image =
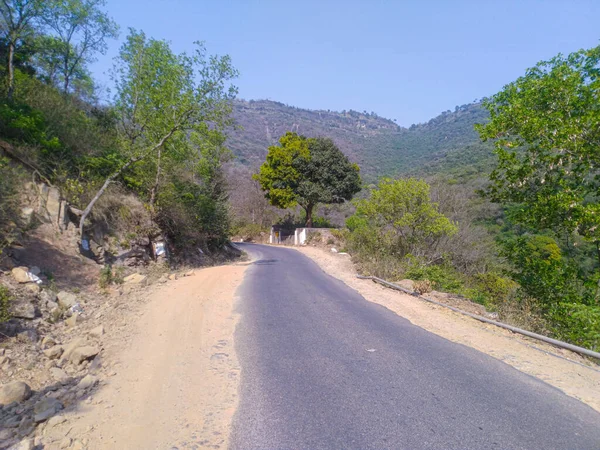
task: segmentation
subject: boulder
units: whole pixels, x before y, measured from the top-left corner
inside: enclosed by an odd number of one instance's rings
[[[26,383],[19,381],[14,381],[3,385],[0,389],[0,404],[5,405],[15,402],[21,402],[28,399],[31,395],[31,388]]]
[[[63,347],[59,345],[56,345],[52,347],[43,351],[44,355],[50,359],[56,359],[60,357],[64,351]]]
[[[34,305],[29,302],[24,301],[20,302],[11,304],[11,312],[12,316],[16,318],[29,319],[34,319],[36,315]]]
[[[130,284],[145,285],[147,282],[147,277],[138,273],[134,273],[124,278],[123,280],[125,284]]]
[[[71,307],[77,304],[78,302],[77,298],[74,294],[64,291],[62,291],[57,294],[57,299],[59,306],[66,309]]]
[[[85,346],[76,348],[70,355],[69,359],[73,364],[77,365],[84,361],[92,359],[100,352],[99,348],[95,346]]]
[[[95,338],[98,338],[104,335],[104,329],[103,325],[99,325],[88,332],[88,335]]]
[[[28,283],[32,281],[29,277],[28,275],[29,269],[26,267],[21,266],[21,267],[12,268],[11,273],[14,279],[19,283]]]
[[[51,397],[46,397],[36,403],[34,407],[34,421],[37,423],[42,422],[48,419],[53,416],[59,411],[64,408],[62,404],[59,400]]]
[[[172,274],[170,274],[168,278],[170,279],[168,280],[176,280],[178,279],[178,275],[174,273]]]
[[[194,270],[191,270],[187,272],[183,275],[186,277],[195,275],[194,274]]]

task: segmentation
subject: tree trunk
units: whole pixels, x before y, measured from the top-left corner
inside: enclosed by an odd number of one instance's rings
[[[153,215],[154,213],[154,207],[156,199],[157,192],[159,184],[161,172],[161,161],[162,149],[159,148],[158,152],[157,161],[157,170],[156,175],[155,182],[151,190],[150,200],[150,204],[152,211]]]
[[[308,228],[312,228],[313,226],[313,220],[312,215],[314,206],[313,204],[309,204],[305,207],[306,215],[306,222],[305,226]]]
[[[123,169],[116,172],[108,178],[106,180],[103,185],[94,197],[89,203],[83,211],[82,216],[81,214],[79,228],[80,239],[83,239],[83,230],[85,221],[92,209],[95,204],[105,191],[113,180],[120,174]]]
[[[83,211],[81,215],[79,227],[80,240],[83,238],[83,231],[85,219],[86,219],[95,204],[103,194],[110,184],[117,177],[125,170],[131,165],[138,161],[142,159],[142,157],[132,158],[119,169],[112,174],[107,178],[102,186],[94,197],[89,203]]]
[[[69,82],[70,74],[69,76],[68,63],[68,57],[65,58],[64,67],[64,83],[63,92],[65,96],[66,96],[68,92]]]
[[[12,100],[14,89],[14,65],[13,67],[14,61],[14,54],[15,46],[13,42],[9,43],[8,62],[8,85],[7,96],[9,100]]]

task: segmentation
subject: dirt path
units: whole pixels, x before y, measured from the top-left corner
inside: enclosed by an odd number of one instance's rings
[[[421,301],[411,296],[387,289],[368,280],[356,279],[356,272],[349,256],[330,253],[318,248],[300,246],[297,250],[313,259],[325,272],[342,281],[360,293],[367,300],[382,305],[409,320],[414,324],[449,340],[469,346],[496,358],[523,372],[540,379],[600,411],[600,366],[594,366],[575,353],[557,348],[472,319],[444,308]],[[560,358],[567,358],[577,362],[572,362]]]
[[[150,300],[142,307],[140,317],[129,317],[136,322],[128,342],[120,344],[121,352],[110,356],[117,360],[112,365],[116,374],[89,399],[72,413],[67,423],[71,430],[57,428],[55,432],[85,440],[89,449],[164,449],[227,448],[230,422],[237,405],[237,390],[240,370],[233,346],[233,335],[237,319],[234,312],[235,292],[242,280],[246,265],[214,267],[196,271],[195,275],[166,284],[154,291]]]

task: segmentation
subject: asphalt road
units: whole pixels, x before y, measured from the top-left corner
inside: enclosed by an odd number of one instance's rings
[[[231,442],[232,449],[568,449],[600,449],[600,414],[548,385],[478,351],[446,340],[422,329],[382,307],[369,302],[341,282],[327,275],[307,257],[291,249],[244,244],[242,248],[257,259],[249,269],[239,292],[241,319],[236,331],[236,347],[242,370],[239,407],[234,418]]]

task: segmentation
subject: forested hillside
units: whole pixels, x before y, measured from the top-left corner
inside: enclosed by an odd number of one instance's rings
[[[290,130],[309,137],[329,136],[352,160],[360,165],[364,177],[370,181],[380,176],[419,172],[446,172],[460,175],[477,172],[490,167],[491,146],[482,144],[473,127],[475,123],[484,123],[487,119],[487,112],[477,104],[464,105],[443,113],[426,123],[404,128],[387,119],[382,118],[373,113],[350,111],[335,112],[331,111],[314,111],[292,107],[273,101],[262,100],[258,101],[235,101],[233,117],[240,127],[230,133],[228,144],[240,162],[247,165],[256,166],[264,160],[268,146],[275,144],[280,136]]]

